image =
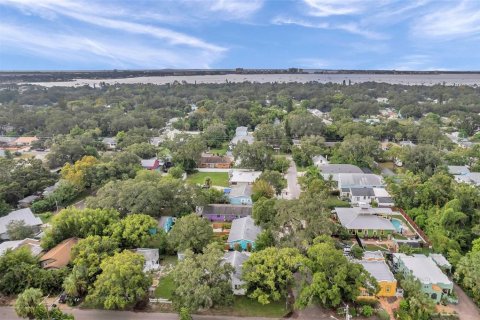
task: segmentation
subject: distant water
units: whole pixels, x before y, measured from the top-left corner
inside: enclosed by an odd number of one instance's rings
[[[137,77],[133,78],[105,79],[78,79],[73,81],[53,82],[40,82],[30,83],[47,87],[60,86],[67,86],[71,87],[87,85],[92,86],[104,82],[110,84],[137,84],[141,83],[146,84],[156,84],[160,85],[174,82],[174,81],[200,84],[205,83],[245,82],[270,83],[276,82],[283,83],[292,82],[303,83],[315,81],[321,83],[348,83],[381,82],[391,84],[416,85],[432,85],[445,83],[447,85],[467,85],[471,86],[480,85],[480,74],[400,74],[396,75],[390,74],[229,74],[227,75],[170,76]]]

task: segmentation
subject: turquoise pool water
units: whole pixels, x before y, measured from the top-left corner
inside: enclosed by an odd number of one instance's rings
[[[397,233],[401,233],[401,232],[403,228],[402,229],[402,224],[400,220],[396,219],[392,219],[391,222],[392,224],[395,228]]]

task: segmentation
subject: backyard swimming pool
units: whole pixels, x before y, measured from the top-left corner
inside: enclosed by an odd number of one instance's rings
[[[403,228],[402,225],[401,221],[397,219],[392,218],[391,221],[392,225],[394,226],[397,233],[401,233]]]

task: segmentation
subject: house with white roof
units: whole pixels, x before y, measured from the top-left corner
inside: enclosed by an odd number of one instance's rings
[[[421,254],[408,255],[401,253],[393,253],[393,262],[394,270],[401,273],[405,276],[411,275],[422,283],[422,291],[437,303],[440,303],[443,297],[448,296],[453,292],[453,283],[441,270],[432,258]]]
[[[470,172],[470,173],[462,175],[455,175],[454,177],[457,182],[462,183],[470,184],[476,186],[480,186],[480,172]]]
[[[312,159],[314,165],[318,167],[320,167],[324,165],[328,165],[329,163],[329,162],[326,157],[325,157],[321,155],[317,155],[319,156],[314,156]]]
[[[367,272],[374,278],[375,278],[380,288],[376,295],[380,297],[392,297],[396,295],[397,281],[394,276],[390,269],[384,260],[362,260],[354,262],[362,265]],[[367,290],[362,290],[362,296],[368,296]]]
[[[259,233],[261,232],[261,228],[255,225],[255,223],[251,216],[248,216],[243,218],[233,220],[227,242],[231,249],[237,249],[247,250],[255,248],[255,242]]]
[[[466,175],[470,173],[470,171],[468,167],[466,166],[447,166],[449,174],[454,175]]]
[[[252,184],[259,178],[262,172],[258,171],[245,171],[233,170],[229,172],[230,177],[229,181],[231,185],[236,185],[241,183]]]
[[[252,144],[254,141],[254,137],[252,133],[248,132],[248,128],[246,127],[242,126],[236,128],[235,136],[232,139],[230,143],[230,148],[232,148],[242,141],[246,141],[248,144]]]
[[[338,175],[341,174],[350,174],[357,173],[359,174],[364,172],[357,166],[349,164],[325,164],[320,166],[319,167],[320,171],[324,179],[327,180],[331,177],[334,181],[338,181]]]
[[[338,188],[344,193],[343,189],[352,188],[384,188],[384,182],[381,176],[375,174],[355,173],[349,173],[351,174],[343,173],[338,173]]]
[[[223,259],[224,263],[229,263],[234,268],[234,272],[231,275],[232,290],[235,295],[245,295],[246,291],[244,287],[244,282],[242,279],[242,271],[243,263],[248,260],[248,256],[246,252],[241,252],[234,250],[236,251],[230,251],[224,254]]]
[[[24,221],[26,226],[29,226],[33,228],[34,232],[38,232],[42,223],[41,219],[35,216],[29,208],[25,208],[10,212],[9,214],[0,218],[0,240],[8,240],[9,238],[8,232],[7,228],[10,223],[14,221]]]
[[[102,139],[102,142],[108,150],[112,150],[116,149],[117,145],[117,141],[115,137],[106,137]]]
[[[443,271],[450,273],[451,271],[452,266],[448,260],[441,254],[436,253],[432,253],[428,256],[431,257],[433,260],[440,268]]]

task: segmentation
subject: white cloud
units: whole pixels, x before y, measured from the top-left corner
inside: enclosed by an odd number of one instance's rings
[[[480,1],[462,1],[460,2],[456,2],[452,5],[444,5],[433,8],[433,11],[426,14],[419,18],[414,24],[412,30],[413,35],[419,37],[426,37],[444,40],[449,40],[456,37],[466,37],[480,34]]]
[[[304,68],[319,69],[323,69],[327,68],[331,66],[331,62],[327,60],[318,58],[302,58],[294,61],[294,63],[299,66],[297,67]]]
[[[263,7],[263,0],[213,0],[208,9],[216,13],[221,13],[226,14],[230,17],[240,19],[247,18],[254,14]]]
[[[373,31],[367,29],[358,25],[358,24],[353,22],[349,23],[343,23],[315,22],[299,19],[279,17],[275,17],[271,22],[276,25],[296,25],[308,28],[322,29],[329,30],[341,30],[353,34],[359,35],[369,39],[380,40],[388,38],[386,35]]]
[[[324,17],[339,15],[349,15],[361,13],[365,10],[365,5],[368,4],[369,0],[303,0],[309,9],[309,14],[313,16]]]

